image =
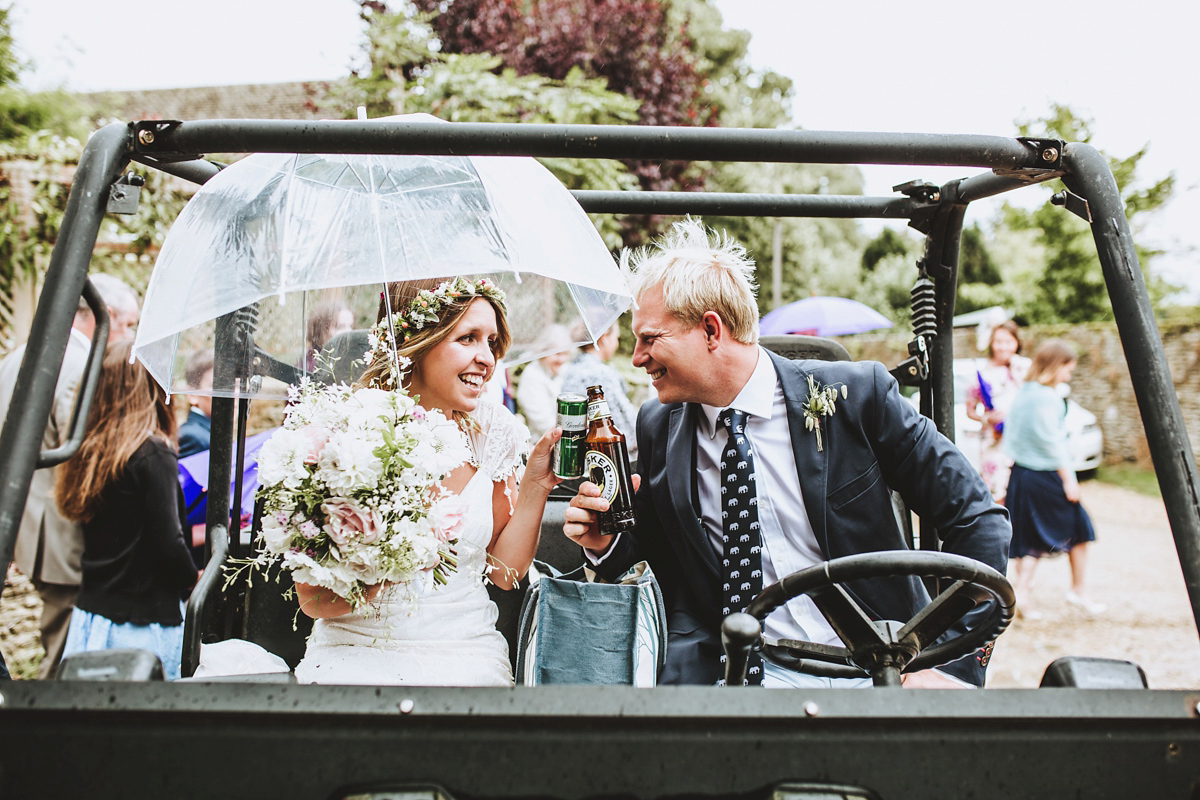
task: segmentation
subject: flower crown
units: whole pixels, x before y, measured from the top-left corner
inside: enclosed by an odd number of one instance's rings
[[[394,310],[394,323],[398,338],[402,341],[409,336],[438,321],[443,310],[464,296],[486,298],[506,312],[505,293],[486,278],[480,278],[474,282],[460,276],[442,283],[433,290],[421,290],[407,308]]]
[[[410,367],[410,360],[396,353],[397,348],[409,337],[431,324],[436,324],[443,309],[463,297],[482,297],[488,299],[506,312],[505,293],[485,277],[472,282],[460,276],[441,283],[433,290],[421,290],[407,308],[393,310],[391,325],[386,317],[374,326],[368,333],[369,348],[363,359],[363,364],[369,364],[374,357],[385,356],[392,362],[393,384],[398,385],[399,375]]]

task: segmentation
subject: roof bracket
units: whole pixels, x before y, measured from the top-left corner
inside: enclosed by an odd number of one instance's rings
[[[916,179],[892,187],[893,192],[898,192],[915,200],[928,203],[936,203],[940,201],[940,186],[922,180]]]
[[[203,158],[203,154],[174,152],[166,150],[160,140],[164,136],[180,126],[183,122],[176,120],[142,120],[130,123],[130,127],[133,131],[133,145],[135,154],[152,154],[154,159],[162,163],[197,160]]]
[[[146,183],[143,177],[133,172],[128,172],[109,186],[109,196],[106,207],[108,213],[131,215],[136,213],[139,203],[141,187]]]
[[[1060,169],[1065,143],[1061,140],[1046,138],[1018,137],[1018,141],[1023,143],[1036,153],[1039,169]]]
[[[1069,211],[1082,219],[1089,224],[1093,223],[1093,219],[1088,201],[1084,198],[1075,194],[1069,190],[1065,189],[1051,196],[1051,204],[1065,207]]]

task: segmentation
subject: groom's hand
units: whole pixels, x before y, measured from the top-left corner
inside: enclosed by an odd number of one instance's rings
[[[597,513],[608,510],[609,505],[601,496],[601,488],[591,481],[583,481],[564,514],[565,522],[563,529],[566,536],[597,555],[603,554],[611,545],[614,537],[599,534],[597,527]],[[640,488],[641,476],[635,473],[631,476],[634,493]]]

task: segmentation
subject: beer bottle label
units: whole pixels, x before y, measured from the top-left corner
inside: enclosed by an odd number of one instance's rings
[[[590,481],[598,485],[601,489],[601,495],[606,502],[612,504],[617,495],[620,485],[618,469],[614,461],[602,452],[597,450],[590,450],[585,454],[584,465],[584,473]]]
[[[595,419],[612,416],[606,400],[594,400],[589,402],[587,410],[587,420],[590,422]]]

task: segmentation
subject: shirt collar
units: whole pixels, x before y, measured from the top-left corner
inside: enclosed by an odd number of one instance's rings
[[[770,357],[763,348],[759,347],[757,363],[749,379],[729,407],[743,411],[752,417],[771,418],[777,383],[777,375]],[[716,418],[724,408],[699,403],[704,427],[703,432],[708,438],[714,438],[719,428]]]

